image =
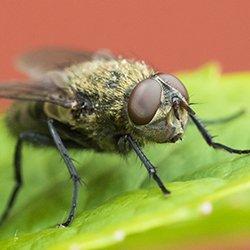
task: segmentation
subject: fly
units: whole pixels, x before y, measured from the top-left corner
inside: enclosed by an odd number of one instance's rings
[[[208,145],[216,149],[221,149],[233,154],[249,154],[250,150],[240,150],[215,142],[190,106],[188,93],[182,82],[175,76],[165,73],[160,73],[142,61],[130,60],[114,56],[108,53],[102,53],[80,52],[53,48],[30,52],[21,57],[18,62],[19,68],[29,76],[30,80],[25,82],[17,81],[0,85],[0,97],[17,100],[7,114],[6,119],[9,130],[18,138],[15,150],[14,167],[16,184],[13,189],[6,207],[0,219],[0,224],[6,219],[14,204],[22,184],[22,149],[24,141],[36,145],[56,147],[62,157],[71,177],[73,187],[71,204],[67,218],[61,225],[68,226],[75,216],[80,178],[68,152],[67,148],[93,149],[98,152],[115,152],[121,154],[126,154],[130,151],[134,152],[142,162],[148,172],[165,195],[171,194],[158,175],[156,170],[144,153],[141,148],[146,142],[165,143],[173,143],[182,138],[189,118],[191,119]]]

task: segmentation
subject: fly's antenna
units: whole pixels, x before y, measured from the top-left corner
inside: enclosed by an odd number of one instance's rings
[[[175,117],[179,120],[180,120],[179,110],[180,104],[180,99],[178,97],[174,97],[172,100],[172,106]]]
[[[190,104],[188,104],[181,99],[179,97],[181,107],[185,109],[188,113],[190,115],[195,115],[195,111],[188,105]]]

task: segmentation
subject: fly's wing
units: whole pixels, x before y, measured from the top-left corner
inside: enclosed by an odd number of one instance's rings
[[[76,103],[75,95],[74,94],[63,77],[63,73],[55,71],[56,72],[52,72],[39,80],[33,80],[28,82],[24,82],[18,81],[6,83],[0,83],[0,98],[33,101],[42,102],[47,102],[51,103],[67,108],[72,108]]]
[[[107,59],[113,58],[113,54],[106,50],[101,50],[96,52],[96,53],[84,51],[78,51],[66,49],[58,48],[45,48],[38,50],[29,52],[23,55],[18,59],[16,64],[19,70],[25,73],[34,79],[38,79],[42,77],[45,73],[49,71],[60,70],[64,69],[65,67],[69,67],[70,65],[102,58]]]
[[[77,93],[74,93],[74,90],[70,88],[66,78],[65,78],[63,69],[73,64],[99,59],[103,59],[108,60],[114,57],[108,50],[101,50],[95,53],[83,51],[77,51],[59,48],[47,48],[29,52],[20,57],[17,63],[18,68],[30,76],[32,80],[28,82],[19,82],[21,81],[6,83],[0,83],[0,97],[2,98],[24,100],[52,103],[67,108],[77,107]]]

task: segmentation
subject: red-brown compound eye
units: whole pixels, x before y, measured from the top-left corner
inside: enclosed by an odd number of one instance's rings
[[[189,96],[186,88],[180,80],[176,77],[170,74],[159,74],[158,76],[168,85],[174,88],[178,91],[179,91],[181,95],[185,98],[188,103],[189,101]]]
[[[152,119],[154,116],[160,105],[162,88],[158,82],[152,79],[146,79],[137,84],[130,94],[128,105],[128,113],[131,120],[134,124],[139,125],[145,125],[149,123]]]

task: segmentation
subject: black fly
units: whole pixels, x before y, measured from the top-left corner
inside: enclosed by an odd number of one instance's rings
[[[15,150],[14,165],[16,183],[10,196],[7,206],[0,219],[0,224],[5,220],[14,204],[22,183],[21,167],[22,149],[24,141],[37,145],[55,146],[58,150],[63,159],[71,177],[73,186],[72,201],[67,219],[60,225],[67,226],[73,221],[77,205],[78,190],[80,179],[73,162],[69,155],[67,148],[72,147],[84,149],[92,149],[98,152],[114,152],[125,154],[132,150],[136,153],[144,165],[149,174],[155,181],[164,194],[170,194],[158,175],[155,168],[142,151],[141,147],[147,142],[166,143],[173,143],[182,138],[185,128],[190,117],[208,145],[216,149],[221,149],[231,153],[240,154],[249,154],[250,150],[242,150],[234,149],[220,143],[214,142],[212,137],[207,131],[190,106],[188,92],[180,80],[173,75],[160,73],[143,62],[125,59],[105,53],[80,52],[55,48],[36,51],[25,54],[18,62],[18,67],[29,75],[30,80],[26,82],[16,81],[0,85],[0,97],[17,100],[7,114],[6,121],[12,133],[18,137]]]

